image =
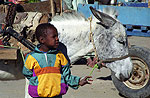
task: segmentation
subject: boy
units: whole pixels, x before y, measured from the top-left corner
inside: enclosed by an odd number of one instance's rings
[[[62,52],[57,49],[59,42],[57,29],[51,24],[47,23],[43,23],[43,24],[38,25],[35,32],[36,37],[40,44],[38,45],[37,46],[34,51],[27,55],[29,56],[26,57],[25,64],[23,69],[23,73],[25,77],[29,80],[29,84],[28,91],[30,95],[31,96],[35,98],[39,97],[56,98],[62,98],[62,95],[66,94],[67,90],[68,90],[68,86],[72,87],[72,88],[76,89],[80,86],[82,86],[86,84],[91,84],[86,80],[89,78],[91,78],[91,76],[86,76],[85,78],[81,79],[79,77],[71,75],[69,62],[68,61]]]

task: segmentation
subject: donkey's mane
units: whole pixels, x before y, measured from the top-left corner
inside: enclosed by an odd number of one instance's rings
[[[58,22],[63,21],[70,21],[68,22],[75,21],[86,21],[87,20],[83,15],[76,12],[70,12],[66,13],[63,13],[61,17],[61,15],[57,15],[51,19],[53,20],[51,21],[56,21],[54,22],[60,21]]]

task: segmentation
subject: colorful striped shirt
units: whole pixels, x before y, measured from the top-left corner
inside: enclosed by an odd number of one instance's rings
[[[23,69],[23,73],[25,77],[29,79],[30,82],[29,83],[28,91],[31,97],[50,97],[59,96],[65,94],[66,94],[67,90],[68,90],[68,86],[73,87],[71,88],[77,89],[79,84],[79,81],[80,77],[71,75],[70,66],[70,65],[66,58],[61,51],[55,50],[50,50],[46,53],[43,52],[38,49],[36,46],[35,51],[34,51],[30,53],[26,56],[25,63]]]

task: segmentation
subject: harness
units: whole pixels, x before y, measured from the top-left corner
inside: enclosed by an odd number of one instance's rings
[[[120,60],[125,59],[131,56],[129,55],[130,54],[126,55],[116,58],[110,58],[103,60],[102,61],[99,57],[98,59],[98,54],[97,54],[95,45],[93,36],[92,31],[92,16],[88,18],[90,21],[90,40],[92,43],[94,49],[96,61],[96,63],[94,67],[94,68],[99,67],[99,68],[103,67],[107,67],[102,64],[105,63],[109,63],[114,62]]]

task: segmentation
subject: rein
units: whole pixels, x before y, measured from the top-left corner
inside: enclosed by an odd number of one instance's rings
[[[95,45],[93,36],[92,31],[92,17],[93,16],[89,17],[90,23],[90,41],[92,42],[95,54],[96,61],[99,66],[103,64],[101,63],[109,63],[114,62],[120,60],[125,59],[131,56],[129,55],[127,55],[116,58],[110,58],[103,60],[102,61],[99,57],[98,59],[98,54],[97,54]]]
[[[122,56],[117,58],[109,58],[105,60],[100,60],[97,62],[101,64],[104,63],[109,63],[114,62],[120,60],[125,59],[131,56],[129,55],[124,55],[126,56]]]

